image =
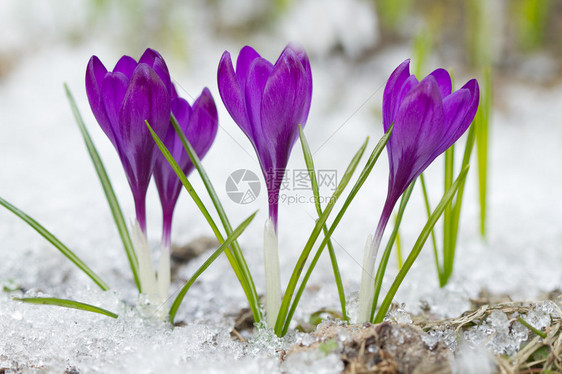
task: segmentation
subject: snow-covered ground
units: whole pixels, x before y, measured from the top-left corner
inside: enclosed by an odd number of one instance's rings
[[[8,25],[0,56],[7,61],[7,71],[0,78],[0,195],[33,217],[60,238],[113,288],[104,294],[51,245],[7,210],[0,208],[0,287],[18,288],[96,304],[121,314],[118,320],[92,314],[54,307],[26,305],[10,300],[21,293],[0,293],[0,369],[23,367],[29,372],[61,372],[74,367],[80,372],[144,373],[155,372],[279,372],[276,350],[300,337],[291,336],[284,342],[260,335],[252,345],[234,342],[230,337],[234,314],[247,304],[227,261],[220,257],[189,292],[177,317],[187,325],[174,329],[143,319],[130,307],[136,300],[134,283],[104,196],[65,97],[62,82],[68,82],[109,173],[126,216],[133,217],[132,198],[117,155],[91,114],[84,91],[84,71],[89,57],[95,53],[110,68],[123,52],[138,58],[145,47],[154,47],[164,55],[180,92],[191,102],[208,85],[218,105],[221,129],[204,164],[235,226],[258,208],[261,212],[239,240],[260,293],[264,290],[261,244],[266,213],[265,185],[256,201],[242,206],[230,200],[224,188],[228,176],[237,169],[249,169],[260,175],[258,162],[250,143],[229,117],[220,100],[216,84],[216,67],[225,48],[235,56],[243,44],[251,44],[267,58],[274,60],[289,39],[301,41],[311,53],[314,84],[314,95],[306,132],[318,169],[335,170],[340,178],[354,153],[368,135],[371,149],[382,134],[380,110],[385,79],[410,53],[408,45],[388,46],[356,63],[353,57],[376,43],[376,17],[363,16],[352,31],[339,30],[338,15],[348,17],[333,4],[329,28],[337,30],[329,40],[314,40],[314,31],[298,25],[302,18],[291,9],[273,30],[242,41],[217,35],[207,21],[213,17],[203,5],[194,6],[194,13],[180,12],[193,23],[183,27],[186,54],[169,45],[146,45],[136,48],[111,39],[110,30],[75,41],[56,36],[57,24],[68,34],[80,27],[81,12],[70,18],[61,8],[52,12],[28,11],[13,1],[2,4],[2,19]],[[559,197],[562,180],[562,112],[557,109],[562,101],[562,85],[547,88],[499,75],[497,79],[490,148],[489,235],[485,242],[479,236],[475,161],[467,185],[454,278],[449,286],[439,290],[430,246],[425,248],[399,291],[397,301],[406,303],[407,311],[417,312],[421,300],[427,301],[436,315],[457,316],[468,308],[469,302],[482,288],[521,300],[562,287],[562,201]],[[358,290],[364,241],[377,223],[386,193],[387,161],[384,154],[333,237],[346,291],[352,310]],[[282,280],[285,285],[317,217],[313,203],[281,205],[279,222]],[[318,265],[296,315],[297,320],[323,307],[337,308],[338,300],[329,263],[325,257]],[[179,245],[212,233],[194,204],[183,194],[176,210],[172,240]],[[404,248],[411,247],[425,222],[420,190],[415,190],[401,229]],[[160,232],[160,206],[153,185],[148,195],[149,243],[157,250]],[[442,163],[438,160],[427,172],[432,202],[437,202],[442,192]],[[305,169],[299,143],[294,146],[288,173]],[[180,278],[185,279],[206,259],[205,254],[180,270]],[[430,63],[455,68],[457,84],[462,84],[471,76],[443,60]],[[364,2],[349,0],[347,11],[363,14]],[[310,191],[287,190],[287,196],[310,196]],[[205,195],[198,175],[191,178],[196,189]],[[391,282],[396,266],[393,256],[386,281]],[[36,22],[24,29],[22,13]],[[30,43],[44,32],[47,44]],[[339,43],[347,55],[329,53]],[[371,44],[366,46],[364,35],[369,35]],[[325,368],[338,368],[328,361]]]

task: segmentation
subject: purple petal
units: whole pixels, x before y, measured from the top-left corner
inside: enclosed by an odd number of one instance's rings
[[[189,127],[187,128],[186,135],[189,140],[192,144],[199,158],[203,158],[210,148],[216,136],[218,129],[218,115],[216,106],[212,96],[208,88],[204,88],[199,98],[193,103],[193,113],[190,119]]]
[[[244,46],[240,51],[237,59],[236,68],[236,75],[238,79],[242,92],[245,92],[245,86],[247,79],[251,63],[257,58],[261,57],[254,49],[248,46]]]
[[[472,79],[465,84],[461,89],[468,89],[471,94],[471,101],[469,107],[465,116],[464,121],[470,124],[473,120],[477,112],[480,98],[479,91],[479,87],[478,83],[476,79]]]
[[[304,49],[299,44],[291,43],[286,47],[281,56],[284,56],[285,50],[290,49],[296,56],[301,63],[303,67],[304,71],[302,82],[304,84],[305,98],[304,103],[302,108],[302,112],[299,116],[298,124],[301,124],[303,128],[306,123],[310,108],[311,104],[312,96],[312,91],[313,87],[312,82],[312,77],[310,63],[307,55]]]
[[[133,72],[137,65],[137,63],[132,57],[126,56],[122,56],[118,62],[113,70],[113,72],[118,72],[123,73],[129,80],[132,76]]]
[[[160,54],[156,51],[152,49],[147,48],[139,60],[139,64],[144,63],[148,64],[158,75],[162,81],[165,85],[169,93],[172,94],[172,85],[170,75],[166,64],[164,60]]]
[[[404,84],[410,76],[409,67],[410,60],[408,58],[396,68],[388,79],[383,96],[383,121],[384,131],[387,131],[395,119],[396,113],[400,102],[399,99],[399,95],[402,90]]]
[[[430,75],[434,77],[437,82],[441,95],[443,99],[451,94],[452,86],[451,79],[449,73],[444,69],[439,68],[433,71]]]
[[[439,143],[434,152],[434,157],[437,157],[451,146],[466,130],[471,122],[465,123],[464,118],[471,102],[471,96],[469,90],[465,89],[461,89],[448,96],[443,100],[444,120],[444,129]]]
[[[261,119],[262,101],[264,89],[273,69],[273,65],[268,61],[262,58],[258,58],[253,61],[250,67],[246,84],[245,100],[250,126],[250,131],[247,135],[257,149],[260,159],[270,152],[270,148],[273,144],[268,144],[264,134],[265,128],[265,124],[263,124]],[[268,167],[271,167],[268,160]]]
[[[298,122],[302,116],[303,108],[308,102],[308,95],[304,69],[299,58],[289,49],[276,64],[263,90],[263,100],[261,104],[261,125],[267,147],[275,152],[272,160],[274,169],[280,169],[284,170],[287,164],[290,152],[298,134]]]
[[[109,126],[99,121],[100,126],[117,149],[120,150],[121,144],[121,131],[119,125],[119,115],[121,108],[129,83],[129,79],[123,74],[119,72],[115,73],[111,72],[106,74],[101,87],[102,101],[108,121]]]
[[[148,64],[140,63],[134,72],[122,104],[119,120],[124,152],[127,156],[131,165],[131,173],[128,177],[134,195],[145,194],[151,177],[154,158],[154,143],[144,121],[148,121],[158,136],[163,138],[168,130],[170,114],[170,100],[167,88],[154,70]]]
[[[89,103],[93,113],[96,119],[107,135],[111,125],[106,113],[102,98],[101,89],[102,83],[107,71],[103,64],[96,56],[92,56],[89,61],[87,66],[85,80],[86,91]]]
[[[235,74],[231,59],[229,52],[225,51],[223,54],[219,63],[217,78],[218,78],[218,86],[220,95],[227,110],[233,119],[249,138],[252,139],[252,130],[246,107],[245,97],[245,93],[241,88],[239,80]]]
[[[402,102],[396,117],[393,133],[389,142],[388,150],[391,167],[392,188],[397,196],[401,195],[410,182],[422,173],[432,160],[433,151],[440,140],[443,129],[443,107],[439,88],[434,77],[428,76],[407,95]]]

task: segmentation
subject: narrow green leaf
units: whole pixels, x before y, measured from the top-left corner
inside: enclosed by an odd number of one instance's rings
[[[436,265],[436,268],[440,285],[443,285],[443,280],[442,282],[444,270],[442,270],[444,266],[440,264],[438,247],[436,242],[435,231],[432,229],[431,234],[432,244],[434,252],[434,257]],[[422,173],[420,176],[420,182],[422,189],[426,211],[428,219],[431,215],[431,208],[428,194],[425,182],[424,174]]]
[[[372,321],[382,286],[384,276],[394,242],[397,237],[399,228],[408,202],[412,193],[415,184],[414,180],[407,188],[403,194],[401,200],[397,214],[396,221],[392,232],[390,236],[380,261],[375,277],[375,293],[371,310],[370,319]],[[400,269],[405,265],[403,263]]]
[[[13,300],[31,304],[49,305],[58,306],[90,312],[96,313],[108,316],[112,318],[118,318],[118,315],[112,312],[102,308],[92,305],[84,303],[66,299],[53,298],[49,297],[26,297],[24,298],[13,298]]]
[[[450,241],[451,245],[449,249],[451,252],[448,256],[448,262],[443,262],[443,270],[442,277],[440,280],[440,286],[442,287],[446,285],[453,272],[454,266],[454,262],[458,233],[460,229],[460,215],[464,193],[464,189],[466,182],[466,177],[460,184],[453,207],[451,218],[451,224],[453,228]],[[469,165],[470,159],[474,146],[476,134],[475,126],[472,124],[468,133],[461,167],[461,171]]]
[[[295,266],[284,296],[282,302],[275,327],[275,331],[276,335],[281,336],[285,335],[289,324],[297,305],[301,295],[297,294],[290,312],[289,307],[299,279],[309,255],[319,235],[335,204],[350,180],[364,152],[368,142],[368,137],[359,150],[354,156],[335,191],[332,195],[324,211],[317,221],[315,226]],[[323,248],[327,243],[332,233],[328,232],[321,246]]]
[[[28,215],[0,197],[0,204],[9,210],[25,222],[54,246],[97,284],[101,289],[105,291],[109,289],[109,286],[76,255],[66,246],[62,242],[36,221]]]
[[[178,294],[171,307],[169,313],[169,321],[173,324],[177,312],[187,292],[200,275],[219,257],[221,253],[231,245],[241,234],[251,222],[254,218],[257,212],[255,212],[238,226],[228,237],[196,271],[181,289]]]
[[[392,125],[379,141],[373,150],[367,162],[345,201],[329,229],[328,234],[318,248],[323,248],[337,227],[354,198],[366,180],[384,149],[392,133],[393,126]],[[294,306],[288,315],[284,309],[283,302],[281,308],[284,314],[282,322],[279,316],[276,326],[276,333],[279,335],[278,325],[282,323],[284,324],[281,331],[282,335],[286,335],[291,320],[296,308],[300,295],[297,294],[293,303]],[[312,239],[312,246],[317,238],[313,238],[316,228],[318,227],[322,217],[326,214],[328,207],[332,201],[331,200],[322,215],[309,239],[309,243]],[[349,171],[356,159],[358,155],[363,153],[366,146],[366,141],[363,147],[359,150],[347,169]],[[283,301],[289,297],[288,303],[289,303],[296,284],[292,286],[291,296],[289,296],[289,287],[291,287],[291,280]],[[300,274],[301,268],[296,267],[291,278],[296,277],[295,284]],[[303,253],[300,257],[305,259],[300,266],[304,266],[304,262],[308,255]],[[341,186],[344,181],[343,177],[339,185]],[[327,218],[327,215],[324,220],[323,224]],[[282,315],[280,310],[280,316]],[[318,235],[320,230],[318,230]],[[299,270],[297,275],[297,270]]]
[[[402,250],[401,237],[399,231],[397,230],[396,238],[395,243],[396,241],[397,259],[397,266],[398,270],[402,267],[403,263]],[[395,219],[395,227],[398,223],[398,220],[396,216]]]
[[[520,316],[517,319],[519,322],[532,331],[537,335],[544,339],[548,338],[547,337],[547,335],[543,332],[530,324]]]
[[[420,253],[431,231],[442,214],[446,207],[455,195],[460,185],[467,175],[469,167],[467,165],[461,172],[456,180],[444,195],[427,222],[413,247],[402,268],[397,275],[382,303],[374,319],[374,323],[378,323],[382,322],[400,285]]]
[[[303,131],[302,126],[299,125],[299,134],[303,152],[312,186],[316,210],[319,217],[322,215],[322,210],[320,200],[319,188],[316,177],[316,172],[311,151]],[[331,240],[328,240],[327,244],[337,288],[341,307],[343,320],[349,321],[346,311],[346,304],[345,293],[333,245]],[[304,277],[300,288],[304,290],[309,278],[319,259],[323,249],[319,248],[316,253]],[[328,233],[328,227],[324,224],[322,229],[326,237]],[[299,293],[303,292],[299,289]]]
[[[180,180],[182,184],[202,213],[213,231],[217,239],[221,244],[225,241],[218,227],[186,176],[162,141],[154,131],[148,122],[145,122],[156,144]],[[252,292],[249,285],[234,256],[228,247],[225,253],[249,301],[253,299],[251,299]],[[255,318],[260,316],[259,312],[255,312],[252,307],[255,303],[250,303]]]
[[[138,274],[138,262],[126,223],[123,214],[109,178],[102,161],[91,138],[79,111],[73,96],[68,86],[64,84],[65,91],[77,124],[79,128],[91,159],[103,189],[115,223],[123,244],[133,275],[137,287],[140,293],[140,282]]]
[[[171,119],[173,126],[181,141],[193,164],[199,173],[202,180],[222,223],[227,235],[232,234],[232,228],[221,202],[207,174],[202,165],[201,161],[179,125],[173,113]],[[231,246],[233,254],[237,264],[241,271],[248,289],[247,297],[256,322],[260,322],[262,317],[259,299],[254,282],[241,249],[236,239]]]
[[[481,233],[482,237],[486,237],[486,223],[487,201],[487,188],[488,165],[489,131],[489,121],[491,110],[492,92],[491,71],[489,67],[484,69],[483,80],[483,84],[482,101],[476,115],[474,126],[476,127],[476,138],[477,150],[478,172],[480,207],[480,213]]]
[[[452,202],[445,207],[443,215],[443,262],[449,264],[455,260],[451,257],[454,253],[454,249],[452,245],[452,232],[454,229],[452,226]],[[444,191],[447,191],[450,187],[453,181],[454,167],[454,143],[450,148],[445,151],[444,158],[445,162],[444,169]]]

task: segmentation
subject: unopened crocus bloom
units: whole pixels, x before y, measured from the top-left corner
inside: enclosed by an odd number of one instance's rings
[[[192,106],[184,99],[180,97],[174,97],[171,102],[171,109],[181,128],[200,159],[204,157],[214,141],[218,127],[218,114],[213,98],[209,90],[205,88]],[[181,182],[164,156],[160,153],[157,158],[154,173],[155,182],[159,194],[163,212],[163,244],[169,246],[170,242],[171,226],[174,209],[182,187]],[[186,176],[191,173],[194,167],[173,126],[170,124],[167,134],[162,140],[165,145]]]
[[[373,239],[365,248],[358,317],[359,322],[369,321],[374,293],[372,276],[377,252],[385,229],[393,209],[399,198],[409,185],[440,155],[457,141],[469,127],[476,113],[479,101],[479,88],[476,79],[470,80],[460,89],[452,93],[451,78],[445,69],[437,69],[419,82],[409,71],[409,60],[405,60],[391,75],[386,85],[383,97],[383,122],[385,133],[393,123],[393,132],[387,145],[389,161],[389,181],[387,198]]]
[[[256,151],[268,187],[269,209],[269,219],[266,226],[264,241],[266,278],[266,297],[267,319],[269,326],[273,327],[277,315],[281,291],[280,287],[277,248],[277,224],[279,191],[291,150],[298,136],[298,125],[305,125],[310,108],[312,92],[312,78],[309,60],[305,52],[300,46],[288,45],[274,64],[263,58],[249,46],[243,47],[238,56],[235,70],[232,63],[230,53],[225,50],[220,61],[218,71],[218,86],[221,97],[229,113],[251,141]]]
[[[171,104],[171,109],[181,129],[184,133],[200,159],[204,157],[214,141],[218,127],[218,114],[213,98],[209,90],[205,88],[191,107],[185,99],[176,96],[174,88]],[[158,275],[160,294],[166,293],[169,286],[169,271],[170,267],[169,254],[171,242],[171,232],[172,218],[175,206],[182,188],[182,183],[161,152],[157,158],[154,170],[154,176],[162,207],[163,221],[162,244]],[[165,145],[186,176],[193,172],[194,166],[185,150],[181,141],[172,124],[171,123],[167,133],[163,140]]]
[[[95,118],[116,149],[125,171],[134,199],[137,219],[142,231],[146,232],[145,196],[151,178],[156,156],[155,144],[145,124],[147,120],[159,136],[164,137],[168,131],[171,111],[171,93],[172,87],[167,67],[162,57],[155,50],[147,49],[138,62],[128,56],[123,56],[117,63],[113,71],[108,71],[97,56],[92,56],[86,69],[86,89],[89,102]]]

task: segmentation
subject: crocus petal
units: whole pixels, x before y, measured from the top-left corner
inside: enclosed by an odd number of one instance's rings
[[[208,88],[204,88],[199,98],[193,103],[193,113],[189,121],[189,125],[186,132],[186,135],[192,144],[199,158],[203,158],[210,148],[216,136],[218,129],[218,115],[216,105]]]
[[[113,72],[118,72],[123,73],[129,80],[132,76],[133,72],[137,65],[137,63],[132,57],[126,56],[122,56],[118,62],[113,70]]]
[[[104,78],[107,73],[107,70],[101,61],[96,56],[92,56],[89,61],[87,66],[85,79],[86,91],[89,103],[93,113],[96,119],[107,135],[111,125],[106,113],[102,98],[101,89],[102,83]]]
[[[267,143],[275,152],[272,160],[274,169],[285,169],[291,149],[298,134],[298,121],[302,114],[303,106],[307,104],[307,89],[305,80],[303,78],[305,71],[297,56],[291,50],[287,50],[282,59],[277,62],[263,90],[263,100],[261,104],[261,127]]]
[[[471,99],[470,92],[466,89],[460,89],[447,97],[443,100],[444,120],[444,127],[439,144],[434,151],[436,157],[442,153],[458,140],[459,137],[463,134],[470,124],[470,122],[465,123],[464,118],[469,107]]]
[[[410,61],[408,58],[394,70],[386,84],[383,96],[383,124],[385,133],[389,129],[395,118],[397,108],[399,103],[398,97],[406,80],[410,77],[409,66]]]
[[[247,79],[251,63],[257,58],[261,57],[254,49],[248,46],[244,46],[241,50],[238,56],[236,66],[236,75],[238,79],[242,92],[245,92],[245,86]]]
[[[119,115],[120,111],[129,83],[129,79],[123,74],[118,72],[116,73],[111,72],[106,74],[101,87],[102,99],[103,105],[110,125],[107,127],[100,121],[100,126],[118,150],[121,148],[120,140]]]
[[[416,178],[427,166],[432,160],[428,162],[434,149],[438,143],[443,129],[443,108],[440,91],[435,78],[428,76],[406,96],[401,104],[395,120],[394,130],[389,141],[388,152],[392,171],[391,176],[393,193],[397,196],[401,195],[412,180]]]
[[[135,70],[123,101],[119,119],[120,130],[123,141],[123,147],[129,151],[128,157],[130,161],[133,175],[128,176],[134,195],[143,192],[145,193],[149,183],[154,160],[154,143],[145,123],[146,119],[161,138],[165,136],[168,129],[170,112],[170,101],[168,91],[161,79],[147,64],[140,63]]]
[[[156,51],[152,49],[147,48],[139,60],[139,64],[144,63],[148,64],[158,75],[162,81],[165,85],[167,89],[170,94],[172,93],[172,85],[170,75],[166,64],[164,60],[160,54]]]
[[[435,78],[439,87],[441,93],[441,97],[444,98],[451,94],[452,84],[450,76],[448,72],[444,69],[440,69],[433,70],[433,72],[429,74]]]
[[[303,83],[305,88],[304,89],[306,93],[304,99],[303,107],[303,111],[299,117],[298,124],[300,124],[304,127],[306,123],[310,108],[311,104],[312,96],[313,84],[310,63],[307,55],[304,49],[301,45],[295,43],[291,43],[286,47],[292,50],[302,64],[304,70]],[[281,55],[283,56],[283,52]]]
[[[269,143],[269,138],[265,133],[267,130],[261,120],[262,101],[264,89],[273,69],[273,65],[268,61],[262,58],[258,58],[253,61],[249,70],[246,85],[245,99],[248,116],[250,121],[251,131],[248,135],[257,151],[262,167],[266,171],[273,168],[273,161],[271,158],[271,153],[273,145]]]
[[[241,128],[248,137],[252,140],[252,130],[249,118],[247,113],[245,99],[245,91],[242,90],[238,77],[237,77],[232,64],[230,53],[226,51],[223,54],[219,63],[217,78],[218,78],[218,86],[220,95],[227,110],[233,119]]]

